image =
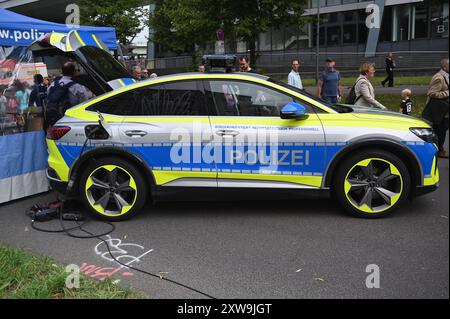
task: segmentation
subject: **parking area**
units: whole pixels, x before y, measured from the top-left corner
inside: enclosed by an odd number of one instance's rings
[[[406,203],[390,217],[376,220],[357,219],[343,214],[331,200],[260,201],[244,202],[169,202],[146,206],[143,213],[129,221],[116,223],[116,230],[108,238],[115,256],[135,267],[170,278],[218,298],[449,298],[449,186],[449,160],[441,160],[439,164],[442,186],[435,192]],[[52,256],[58,263],[79,265],[81,271],[98,279],[110,276],[119,280],[122,286],[135,288],[144,292],[151,298],[205,298],[202,295],[175,284],[120,267],[110,259],[105,246],[97,239],[75,239],[60,233],[52,234],[35,231],[30,226],[30,220],[24,213],[26,208],[36,203],[47,203],[55,198],[54,192],[0,205],[0,242],[16,247],[25,247],[38,254]],[[374,263],[380,268],[380,288],[366,288],[366,266]],[[99,233],[109,228],[105,225],[96,223],[86,226],[90,231]],[[58,220],[38,225],[50,229],[58,229]]]

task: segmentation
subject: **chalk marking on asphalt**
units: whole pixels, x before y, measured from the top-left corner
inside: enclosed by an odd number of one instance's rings
[[[136,257],[137,256],[130,255],[128,251],[130,247],[137,248],[142,249],[140,250],[145,250],[144,246],[138,244],[132,243],[122,243],[122,240],[118,238],[113,238],[107,234],[108,239],[105,240],[109,247],[111,251],[111,253],[118,261],[122,261],[124,259],[129,259],[129,261],[123,263],[126,265],[130,265],[136,262],[140,262],[143,257],[153,251],[153,249],[151,249]],[[96,255],[100,255],[102,258],[111,262],[116,262],[110,255],[108,250],[104,252],[100,249],[100,245],[105,245],[105,242],[101,241],[95,247],[95,251]],[[123,264],[121,267],[125,267]],[[128,250],[122,249],[127,248]]]

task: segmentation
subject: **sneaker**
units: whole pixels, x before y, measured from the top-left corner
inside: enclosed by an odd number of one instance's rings
[[[439,151],[437,154],[438,157],[441,158],[449,158],[449,153],[446,151]]]

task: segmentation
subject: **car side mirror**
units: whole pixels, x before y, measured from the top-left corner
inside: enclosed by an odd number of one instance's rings
[[[280,112],[280,115],[281,119],[290,119],[303,120],[308,118],[309,116],[305,107],[304,106],[294,102],[290,102],[284,106]]]

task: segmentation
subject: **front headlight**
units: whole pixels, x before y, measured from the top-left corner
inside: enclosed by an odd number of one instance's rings
[[[429,143],[436,143],[436,136],[432,128],[410,128],[410,131],[423,140]]]

